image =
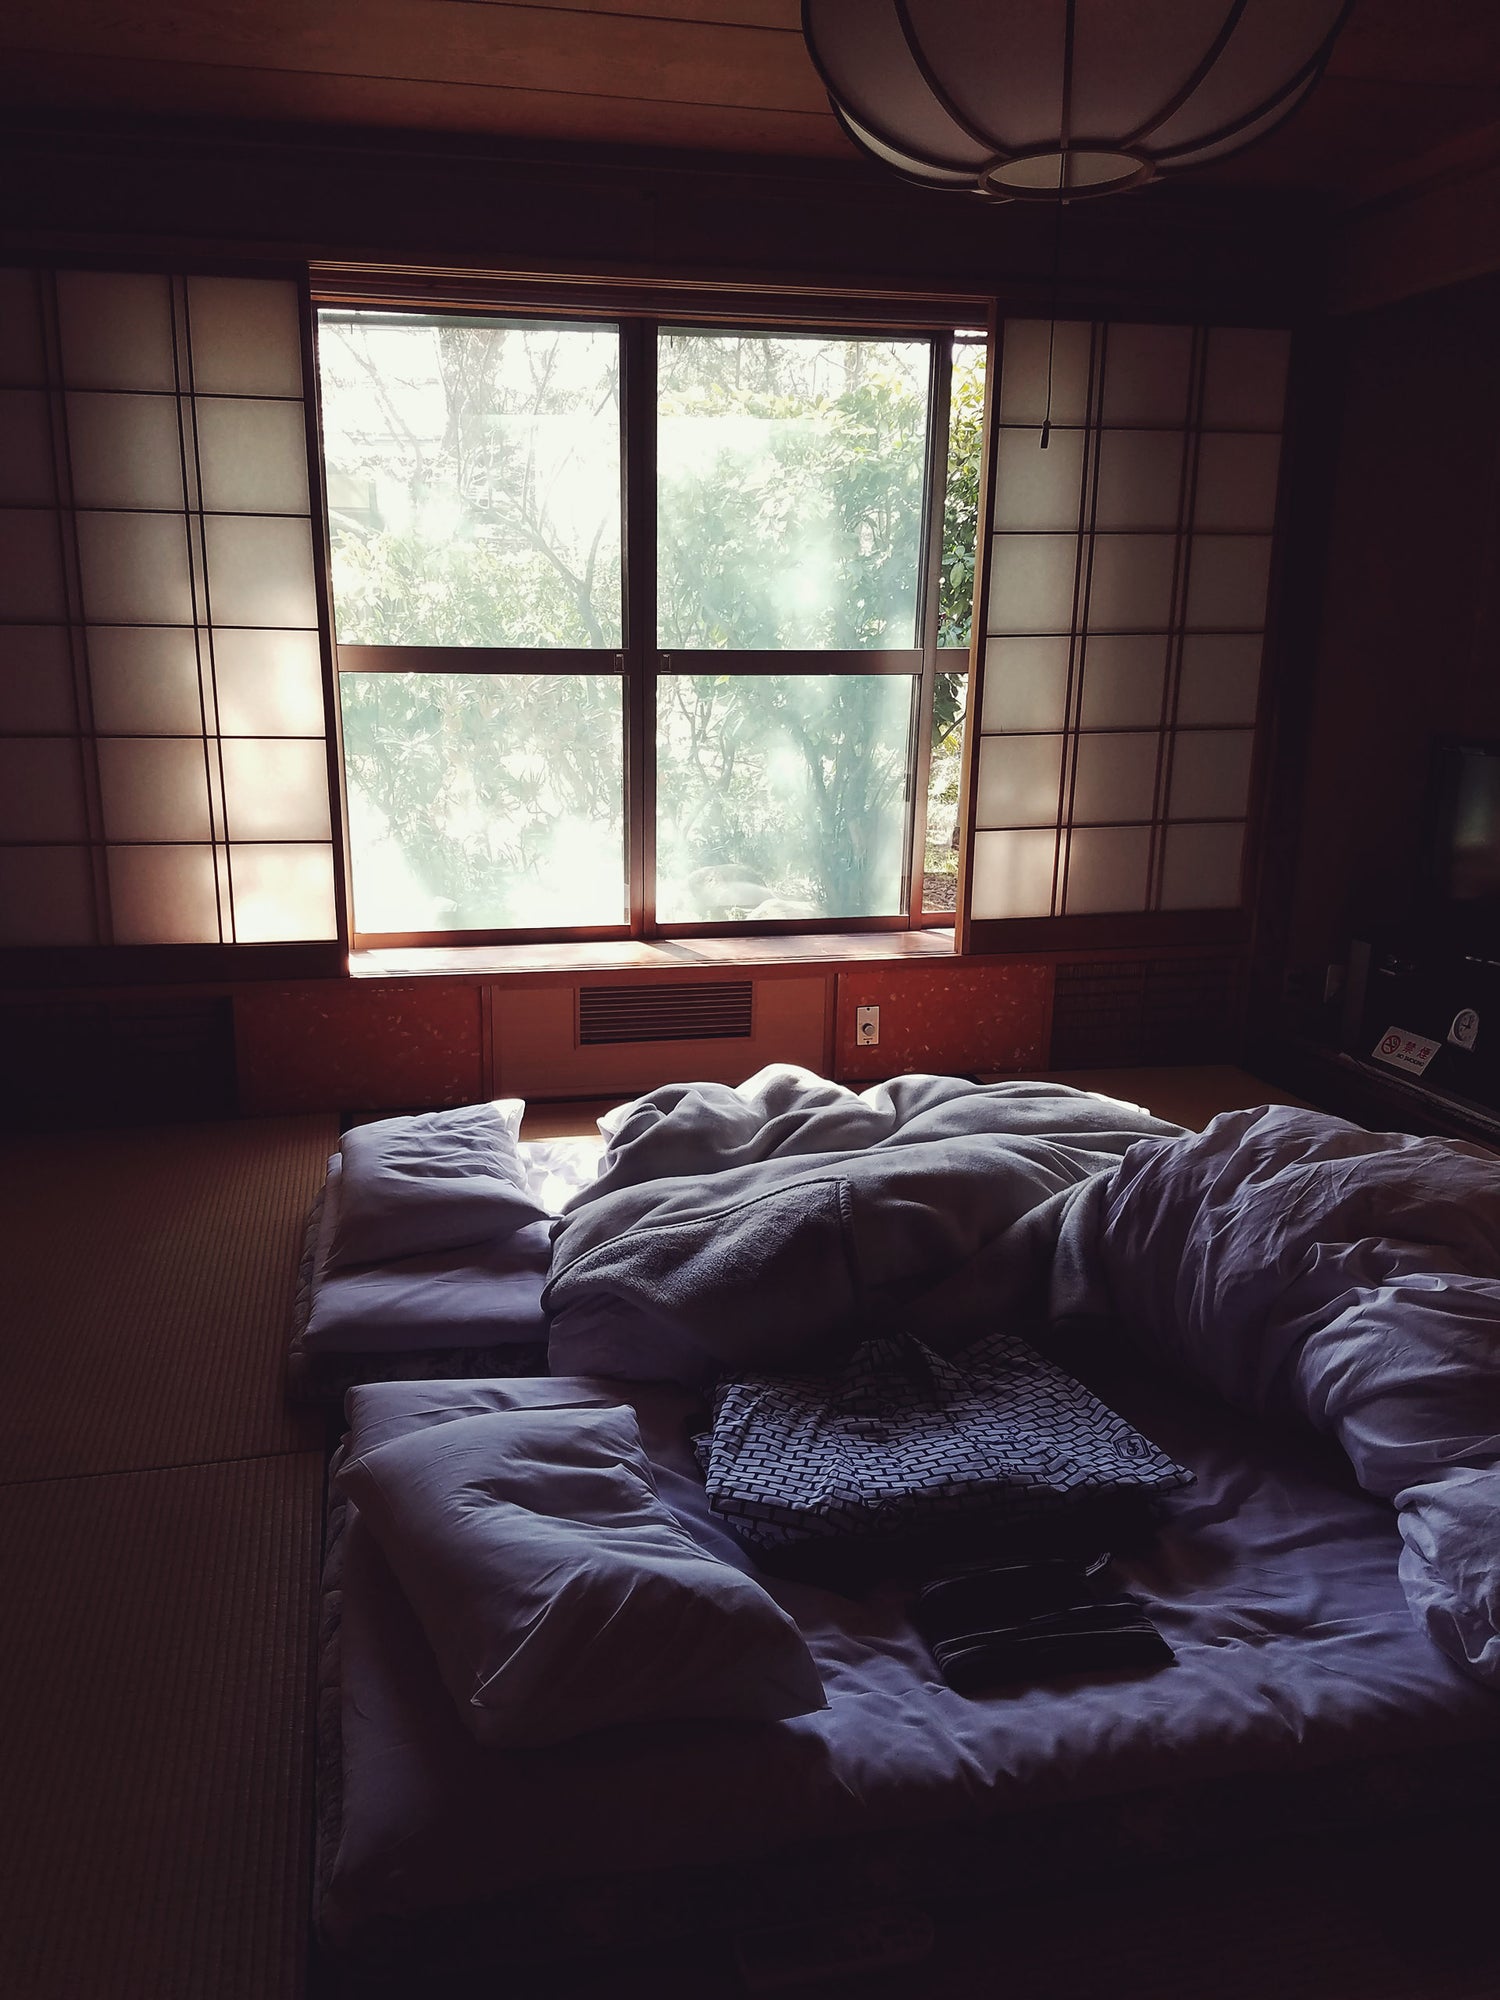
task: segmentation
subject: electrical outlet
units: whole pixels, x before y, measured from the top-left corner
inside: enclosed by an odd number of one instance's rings
[[[878,1005],[856,1007],[856,1043],[862,1047],[873,1047],[878,1045],[880,1037],[880,1009]]]

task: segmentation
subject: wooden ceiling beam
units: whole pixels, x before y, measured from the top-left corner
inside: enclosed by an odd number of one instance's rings
[[[800,112],[765,106],[656,101],[515,88],[470,82],[437,84],[421,80],[236,68],[197,64],[28,54],[10,61],[6,87],[18,105],[67,113],[117,111],[124,101],[136,116],[273,122],[303,128],[380,128],[447,135],[567,142],[584,137],[594,144],[782,155],[792,158],[853,159],[853,150],[828,111]]]
[[[467,4],[545,12],[558,17],[612,13],[653,20],[758,28],[801,37],[800,0],[467,0]]]
[[[476,6],[450,0],[321,0],[315,9],[298,0],[258,0],[254,8],[218,9],[176,0],[124,9],[76,0],[8,0],[4,38],[11,54],[168,63],[270,73],[297,73],[525,90],[639,102],[706,104],[827,115],[827,96],[799,38],[752,27],[596,12],[572,18],[537,6]]]

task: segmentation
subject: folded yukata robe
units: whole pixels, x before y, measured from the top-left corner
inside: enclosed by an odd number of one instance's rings
[[[1013,1545],[1047,1529],[1061,1516],[1101,1498],[1146,1498],[1190,1483],[1191,1475],[1075,1380],[1018,1337],[996,1331],[953,1358],[939,1357],[909,1334],[868,1340],[838,1372],[825,1376],[755,1374],[725,1381],[716,1392],[712,1429],[698,1444],[710,1503],[749,1547],[763,1551],[825,1538],[898,1535],[961,1521],[981,1522]]]

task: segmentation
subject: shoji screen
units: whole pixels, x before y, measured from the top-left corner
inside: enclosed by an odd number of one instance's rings
[[[136,274],[0,271],[0,882],[0,943],[14,945],[255,943],[333,939],[336,916],[297,290],[292,282]]]
[[[1239,903],[1276,495],[1289,336],[1260,330],[1059,323],[1052,348],[1051,443],[1039,449],[1039,428],[1047,405],[1048,325],[1016,320],[1004,326],[970,909],[975,920],[1233,907]]]

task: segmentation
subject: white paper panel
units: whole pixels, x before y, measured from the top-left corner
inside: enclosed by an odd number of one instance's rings
[[[1054,864],[1058,835],[1051,829],[1039,831],[988,831],[975,834],[971,913],[977,920],[1045,916],[1050,915]]]
[[[1001,431],[997,449],[995,524],[996,529],[1075,531],[1079,523],[1082,481],[1084,433],[1078,430],[1053,430],[1047,449],[1039,448],[1037,432],[1031,430]]]
[[[1166,626],[1170,619],[1175,550],[1175,536],[1146,534],[1138,535],[1099,535],[1094,538],[1087,617],[1090,631],[1157,631]]]
[[[1261,635],[1191,634],[1184,639],[1176,718],[1179,724],[1252,724],[1256,718],[1263,646]]]
[[[156,274],[60,272],[57,279],[64,382],[69,388],[171,390],[176,388],[169,279]]]
[[[1068,631],[1072,622],[1078,538],[1072,535],[1029,534],[994,536],[987,624],[991,632],[1056,633]]]
[[[1055,825],[1058,819],[1063,740],[1062,736],[984,736],[980,745],[976,825],[986,828],[1016,826]]]
[[[74,731],[78,725],[67,629],[59,626],[0,626],[0,731],[14,733]]]
[[[7,510],[0,524],[0,619],[45,622],[65,620],[66,612],[59,544],[59,521],[55,511]]]
[[[80,506],[181,510],[184,504],[183,455],[176,398],[138,394],[71,392],[67,398],[69,450],[75,502]]]
[[[326,749],[322,740],[262,739],[224,739],[222,750],[227,827],[230,841],[331,839]]]
[[[0,848],[0,946],[87,945],[96,942],[90,851],[78,845],[22,848]]]
[[[106,851],[114,938],[119,944],[219,943],[220,939],[213,850],[207,846],[115,847]]]
[[[0,738],[0,840],[67,841],[86,839],[87,831],[78,742],[71,738]]]
[[[116,842],[210,840],[213,832],[210,822],[208,760],[214,756],[214,746],[187,738],[101,738],[97,744],[99,776],[106,839]]]
[[[308,513],[309,505],[306,431],[303,404],[199,397],[195,405],[204,509],[211,511],[284,514]]]
[[[1201,438],[1194,515],[1195,526],[1201,530],[1244,530],[1268,532],[1274,527],[1281,438],[1274,435],[1207,433]]]
[[[1082,661],[1081,723],[1086,728],[1144,727],[1160,724],[1168,638],[1163,634],[1094,634],[1087,639]]]
[[[1182,432],[1117,430],[1101,434],[1095,522],[1097,529],[1154,529],[1175,531],[1179,517],[1184,437]]]
[[[211,611],[215,623],[239,626],[275,626],[314,629],[318,622],[310,527],[306,520],[244,517],[210,517],[205,523]]]
[[[194,616],[185,521],[178,515],[80,512],[76,518],[84,612],[91,621],[112,623],[190,624]]]
[[[323,737],[326,728],[320,643],[316,632],[262,631],[218,628],[213,637],[214,674],[218,692],[219,728],[226,735]]]
[[[1160,733],[1154,731],[1081,735],[1077,742],[1071,818],[1077,823],[1109,823],[1149,819],[1153,810]]]
[[[981,728],[984,733],[1012,730],[1060,730],[1065,724],[1068,671],[1071,642],[1067,637],[1018,638],[1010,637],[986,640]]]
[[[1039,426],[1046,410],[1047,392],[1049,323],[1045,320],[1009,320],[1004,325],[999,414],[1003,425]],[[1091,331],[1087,322],[1057,322],[1055,329],[1052,376],[1052,422],[1059,425],[1078,425],[1086,419]]]
[[[48,396],[42,389],[0,389],[0,501],[36,506],[52,506],[57,499]]]
[[[1290,334],[1279,330],[1213,328],[1209,333],[1202,423],[1207,427],[1280,429],[1283,419]]]
[[[1068,867],[1064,907],[1065,914],[1080,914],[1144,910],[1146,904],[1151,830],[1143,826],[1075,829],[1069,836]]]
[[[1271,551],[1271,538],[1256,536],[1221,537],[1198,534],[1192,540],[1186,623],[1189,628],[1258,631],[1264,626]]]
[[[1179,825],[1166,829],[1161,905],[1162,909],[1226,908],[1238,907],[1241,899],[1240,878],[1244,831],[1243,824]]]
[[[326,845],[232,846],[231,855],[236,938],[240,942],[316,941],[334,938],[336,928],[332,852]]]
[[[1185,327],[1134,325],[1115,325],[1108,329],[1102,421],[1108,426],[1128,426],[1134,424],[1165,424],[1181,426],[1186,422],[1192,331]]]
[[[0,268],[0,384],[15,386],[42,386],[46,376],[36,275],[31,270]]]
[[[291,281],[196,277],[188,280],[194,389],[200,394],[241,394],[298,397],[302,394],[301,349],[297,289]]]
[[[1174,744],[1168,814],[1172,819],[1241,817],[1247,809],[1253,744],[1253,732],[1247,731],[1178,731]]]
[[[102,734],[184,735],[201,738],[204,722],[200,691],[197,643],[193,630],[179,627],[125,627],[95,626],[88,628],[87,643],[95,727]]]

